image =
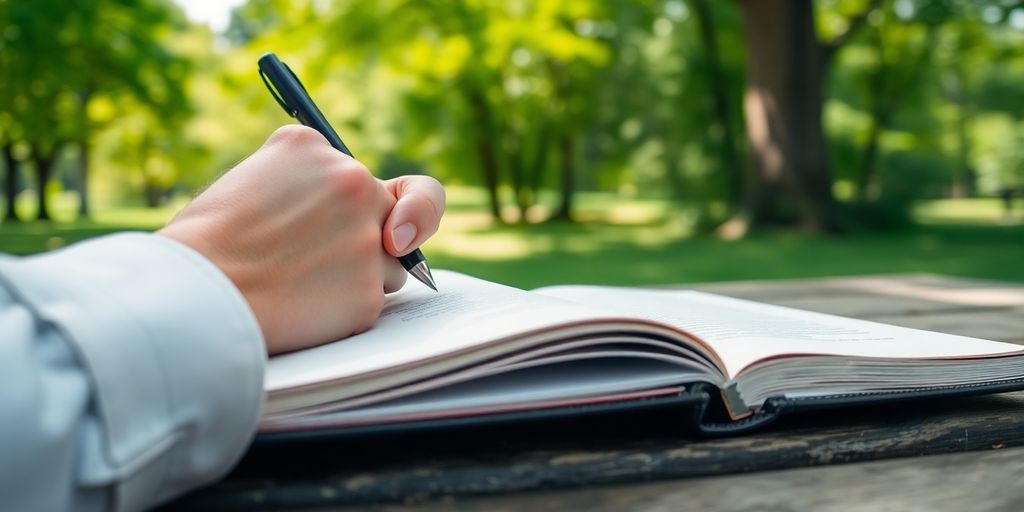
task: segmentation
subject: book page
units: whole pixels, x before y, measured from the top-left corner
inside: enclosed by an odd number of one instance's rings
[[[906,328],[765,304],[695,291],[653,290],[589,286],[557,286],[538,289],[536,293],[605,309],[616,314],[630,313],[637,317],[667,323],[702,339],[712,347],[724,361],[730,378],[734,378],[744,369],[756,362],[767,358],[805,354],[879,358],[954,358],[989,356],[1024,352],[1020,346],[1004,343]]]
[[[644,390],[663,390],[654,392],[662,395],[667,386],[675,395],[682,391],[679,383],[700,380],[707,377],[701,372],[693,372],[662,361],[625,357],[577,360],[555,365],[529,365],[513,372],[490,375],[421,393],[361,408],[264,420],[261,425],[262,430],[286,429],[327,423],[335,426],[386,421],[409,421],[431,416],[449,417],[461,413],[495,413],[520,408],[530,409],[555,400],[567,401],[564,405],[586,402],[585,398],[617,395],[623,393],[637,393],[642,397]]]
[[[416,363],[470,349],[506,337],[569,323],[601,319],[604,315],[587,307],[493,283],[456,273],[438,270],[434,273],[440,292],[436,292],[411,279],[401,291],[388,296],[384,310],[372,329],[346,339],[318,347],[273,357],[269,361],[265,381],[265,389],[270,392],[332,380],[344,379],[389,368]]]

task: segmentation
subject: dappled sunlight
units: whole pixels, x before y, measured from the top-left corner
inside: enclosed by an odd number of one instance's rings
[[[437,236],[445,236],[449,233],[474,232],[480,232],[488,229],[495,225],[495,224],[489,213],[481,210],[469,211],[461,211],[448,208],[442,219]]]
[[[586,255],[603,251],[613,247],[637,250],[659,249],[692,235],[692,227],[678,214],[665,219],[665,212],[670,210],[668,202],[620,200],[610,208],[593,201],[577,216],[586,219],[575,223],[548,223],[513,225],[498,224],[479,209],[472,210],[458,209],[448,211],[437,234],[426,246],[432,252],[442,252],[457,258],[485,261],[521,260],[548,254]],[[456,195],[465,198],[462,191]]]
[[[158,208],[150,208],[141,206],[126,208],[96,208],[93,215],[94,222],[105,225],[132,226],[141,229],[149,229],[165,225],[188,203],[189,198],[179,197]]]
[[[458,186],[448,188],[448,208],[438,232],[424,247],[430,253],[439,253],[462,260],[470,259],[489,262],[521,260],[557,254],[584,256],[615,248],[625,247],[640,251],[652,248],[661,248],[692,235],[693,229],[691,216],[683,215],[670,201],[649,199],[631,199],[608,193],[582,192],[577,194],[576,222],[547,222],[516,224],[501,224],[494,221],[484,208],[487,198],[482,188]],[[531,210],[536,218],[547,219],[551,214],[550,208],[536,204]]]
[[[1016,307],[1024,306],[1024,291],[1018,286],[1005,285],[997,283],[971,283],[971,287],[964,286],[962,281],[954,281],[958,286],[952,288],[948,286],[949,281],[931,276],[920,276],[908,277],[904,276],[899,279],[887,278],[867,278],[843,284],[847,288],[888,295],[913,298],[966,306],[978,306],[982,305],[993,306]]]
[[[524,258],[537,253],[550,251],[550,242],[542,239],[538,239],[513,233],[499,233],[480,235],[476,235],[465,233],[440,233],[437,237],[431,240],[429,245],[431,252],[440,251],[463,258],[474,259],[485,261],[498,261],[511,259]]]
[[[658,204],[647,202],[645,203],[621,203],[613,205],[602,212],[603,218],[596,215],[594,220],[601,220],[611,224],[622,225],[633,225],[646,224],[660,220],[665,215],[666,203]]]
[[[659,284],[744,279],[763,279],[903,272],[929,272],[1024,281],[1024,269],[1019,265],[1024,245],[1024,231],[989,222],[987,226],[958,227],[954,224],[936,224],[906,232],[849,234],[842,237],[810,236],[790,231],[760,232],[733,242],[693,234],[689,217],[667,207],[663,216],[644,217],[645,223],[633,225],[608,222],[610,208],[596,208],[595,204],[613,204],[603,198],[584,209],[594,221],[573,223],[545,223],[534,225],[502,225],[489,222],[486,216],[467,210],[449,212],[440,233],[424,248],[437,268],[447,268],[526,288],[561,282],[627,285]],[[637,201],[619,198],[614,207],[629,212],[659,210],[649,200]]]
[[[1018,197],[1011,205],[1011,209],[1007,211],[1003,202],[995,198],[950,199],[946,200],[923,201],[918,204],[914,210],[915,219],[923,224],[1006,225],[1019,225],[1024,224],[1024,198]]]

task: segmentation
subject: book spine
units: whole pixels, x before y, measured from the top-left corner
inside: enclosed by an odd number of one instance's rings
[[[766,401],[765,405],[752,412],[741,402],[734,404],[742,411],[748,412],[742,417],[737,419],[731,412],[731,406],[728,402],[729,386],[722,388],[706,383],[696,383],[687,391],[693,395],[701,397],[701,405],[696,414],[696,427],[701,434],[713,437],[731,436],[759,429],[775,421],[780,411],[773,400]]]
[[[728,382],[721,390],[721,394],[730,416],[734,419],[741,419],[749,416],[755,412],[747,405],[739,391],[737,386],[737,382],[734,380]]]

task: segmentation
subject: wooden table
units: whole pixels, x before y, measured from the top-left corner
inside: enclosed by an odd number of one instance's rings
[[[998,395],[835,411],[822,415],[799,415],[784,419],[763,432],[734,438],[706,439],[681,431],[670,413],[658,410],[648,414],[421,436],[414,439],[387,437],[360,441],[253,450],[227,479],[173,503],[169,509],[206,510],[397,508],[482,510],[745,510],[1024,510],[1024,392]],[[721,294],[900,325],[1024,344],[1024,286],[926,275],[903,275],[785,281],[747,282],[688,286]]]

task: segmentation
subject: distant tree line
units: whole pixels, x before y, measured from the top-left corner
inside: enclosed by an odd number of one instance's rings
[[[253,74],[255,57],[272,50],[298,67],[322,107],[358,145],[356,153],[380,173],[432,172],[446,181],[479,185],[486,189],[490,215],[498,222],[572,221],[577,190],[602,189],[668,197],[697,212],[701,228],[734,238],[763,225],[790,226],[813,232],[840,232],[857,223],[880,225],[903,221],[915,197],[971,194],[1024,185],[1024,123],[1019,114],[1024,103],[1024,7],[995,0],[607,0],[599,1],[383,0],[375,1],[251,0],[234,11],[225,35],[202,34],[167,0],[85,0],[73,3],[43,0],[0,3],[0,128],[6,219],[16,220],[15,197],[29,181],[38,196],[38,219],[48,219],[46,186],[61,161],[75,173],[82,215],[88,215],[90,166],[140,169],[142,195],[150,205],[188,173],[209,177],[250,151],[274,125],[285,122]]]
[[[145,111],[169,126],[190,113],[182,85],[189,70],[188,61],[169,53],[161,42],[161,32],[174,23],[185,23],[179,12],[166,2],[155,0],[82,0],[72,3],[53,0],[35,0],[31,2],[0,2],[0,73],[0,144],[5,170],[4,189],[5,221],[19,221],[15,207],[23,173],[30,170],[37,198],[36,219],[51,219],[47,188],[62,157],[73,155],[79,198],[78,212],[81,217],[89,216],[89,183],[92,139],[105,123],[124,114],[122,107]],[[109,99],[115,110],[100,116],[90,115],[90,109],[99,98]]]

